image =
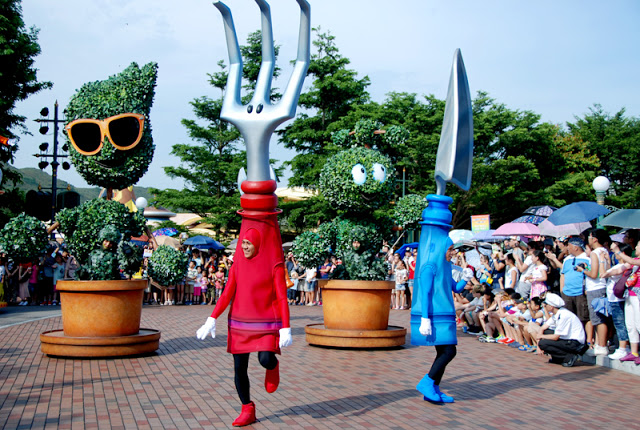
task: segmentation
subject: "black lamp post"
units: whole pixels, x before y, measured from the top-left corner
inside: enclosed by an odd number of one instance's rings
[[[51,221],[54,222],[57,204],[57,170],[60,165],[58,158],[67,158],[69,155],[58,154],[58,135],[59,123],[65,121],[58,118],[58,102],[56,101],[54,105],[54,120],[48,119],[49,111],[47,107],[43,108],[40,113],[44,118],[33,120],[41,124],[39,132],[45,136],[49,130],[48,123],[53,123],[54,128],[53,135],[53,150],[51,155],[47,153],[49,146],[48,142],[43,142],[39,147],[41,153],[33,155],[41,159],[38,165],[39,169],[44,169],[50,164],[52,168],[52,181],[51,190],[52,194],[51,211]],[[68,170],[71,166],[66,160],[62,164],[63,170]],[[63,151],[67,151],[67,143],[61,147]],[[52,158],[51,164],[45,160]]]

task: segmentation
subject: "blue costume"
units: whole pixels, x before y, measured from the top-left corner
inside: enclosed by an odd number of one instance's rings
[[[452,215],[447,206],[452,202],[451,197],[440,195],[427,195],[428,206],[423,212],[423,217],[414,285],[414,291],[411,314],[411,344],[416,345],[429,345],[436,346],[437,356],[429,373],[418,383],[417,388],[427,401],[453,403],[453,398],[441,392],[439,388],[441,378],[448,363],[455,357],[457,341],[455,311],[452,292],[460,293],[466,285],[465,279],[455,283],[452,277],[452,266],[446,255],[448,249],[454,244],[448,235]],[[421,325],[426,324],[430,326],[432,332],[426,336],[420,332]]]

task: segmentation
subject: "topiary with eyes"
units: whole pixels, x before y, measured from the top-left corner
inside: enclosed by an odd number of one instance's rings
[[[314,235],[316,243],[326,244],[315,262],[319,261],[328,256],[331,251],[342,260],[345,270],[339,272],[342,279],[376,280],[384,280],[387,273],[387,266],[385,260],[376,257],[386,232],[390,226],[389,220],[376,220],[373,215],[373,211],[388,203],[392,197],[394,186],[394,170],[390,159],[379,151],[363,147],[355,147],[340,152],[328,160],[321,172],[319,183],[320,192],[341,214],[332,221],[321,225],[317,232],[307,232],[302,239],[294,241],[293,252],[296,257],[309,255],[307,243],[313,242],[311,235]]]

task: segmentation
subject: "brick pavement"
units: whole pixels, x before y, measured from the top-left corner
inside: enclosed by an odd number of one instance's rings
[[[249,370],[259,422],[247,428],[264,429],[282,428],[303,429],[404,429],[429,428],[520,429],[531,428],[580,429],[596,425],[611,428],[638,428],[635,409],[640,393],[638,376],[600,367],[581,365],[569,369],[547,363],[546,359],[496,344],[482,344],[470,336],[460,334],[457,358],[450,364],[441,387],[456,398],[456,404],[434,405],[423,401],[414,387],[418,380],[427,372],[435,353],[433,348],[408,346],[399,349],[372,351],[343,350],[308,346],[304,340],[304,325],[323,321],[320,307],[291,307],[294,344],[285,350],[281,360],[282,383],[275,394],[267,394],[262,385],[265,372],[253,356]],[[211,312],[212,307],[192,306],[188,307],[144,307],[142,326],[162,330],[160,349],[156,355],[129,359],[60,359],[43,356],[39,349],[39,332],[61,328],[61,318],[50,318],[0,329],[0,428],[118,429],[138,428],[143,429],[228,428],[240,409],[233,383],[232,357],[226,353],[226,316],[220,319],[217,338],[198,342],[193,334]],[[390,323],[408,327],[409,311],[392,311]]]

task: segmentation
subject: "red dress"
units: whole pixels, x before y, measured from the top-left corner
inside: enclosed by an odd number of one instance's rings
[[[279,354],[279,328],[289,328],[289,309],[286,294],[286,286],[284,270],[284,260],[279,229],[275,215],[269,215],[265,217],[244,219],[242,225],[238,245],[246,238],[254,245],[256,252],[250,259],[246,259],[241,249],[236,252],[225,289],[212,313],[211,317],[218,318],[231,302],[231,306],[228,316],[228,352],[234,354],[269,351]]]

